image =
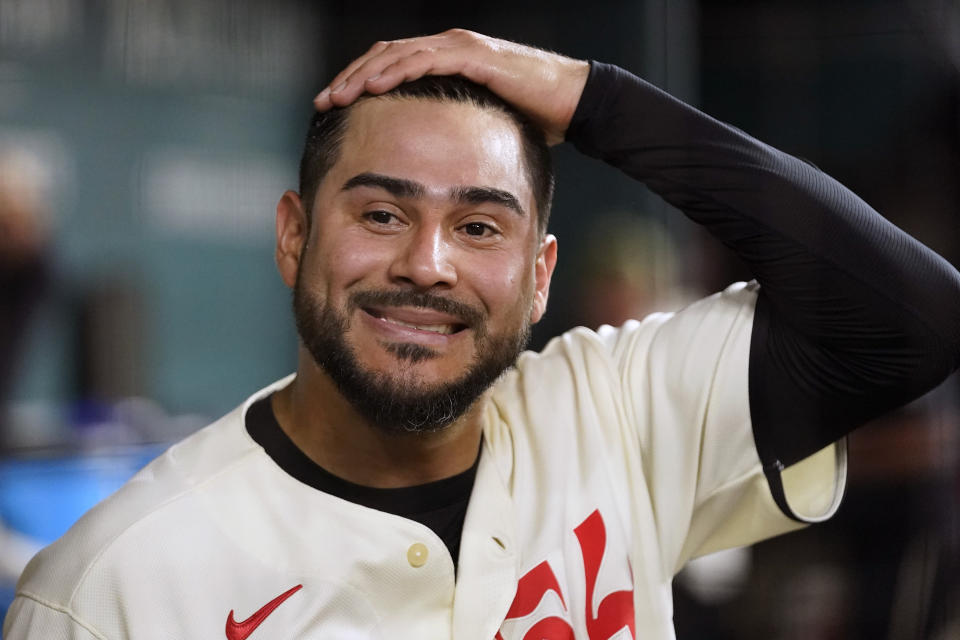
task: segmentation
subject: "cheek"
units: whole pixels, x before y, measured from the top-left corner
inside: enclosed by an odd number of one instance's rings
[[[489,308],[505,308],[508,313],[515,309],[522,310],[523,304],[532,298],[533,280],[533,268],[526,261],[504,258],[490,261],[482,267],[478,267],[477,273],[482,274],[477,285],[482,297],[488,301]]]
[[[348,236],[336,242],[318,242],[316,246],[316,256],[312,263],[308,260],[308,266],[316,269],[318,274],[335,290],[339,287],[346,287],[381,270],[386,262],[386,257],[382,247],[377,247],[376,243],[360,242]]]

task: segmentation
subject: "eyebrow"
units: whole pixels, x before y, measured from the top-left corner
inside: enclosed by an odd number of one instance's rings
[[[479,204],[490,203],[502,206],[510,209],[522,217],[526,216],[526,213],[515,196],[510,192],[490,187],[455,187],[452,192],[453,199],[460,203],[475,204]]]
[[[376,187],[387,191],[396,197],[405,198],[415,198],[424,196],[425,189],[422,184],[409,180],[366,172],[350,178],[343,186],[341,190],[345,191],[361,187]]]
[[[407,179],[399,178],[368,172],[364,172],[353,177],[346,181],[341,190],[346,191],[361,187],[373,187],[382,189],[399,198],[417,198],[425,196],[426,190],[423,184]],[[521,216],[527,216],[515,195],[509,192],[491,187],[459,186],[451,189],[451,198],[458,203],[473,204],[491,203],[508,208]]]

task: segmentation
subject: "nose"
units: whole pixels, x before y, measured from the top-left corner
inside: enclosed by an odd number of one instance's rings
[[[389,274],[392,280],[414,285],[419,288],[426,289],[437,287],[450,288],[456,284],[458,278],[453,259],[454,248],[441,225],[437,224],[426,225],[422,224],[404,234],[401,247],[391,265]]]

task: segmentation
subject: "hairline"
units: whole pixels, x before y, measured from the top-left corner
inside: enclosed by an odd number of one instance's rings
[[[343,112],[331,141],[328,162],[322,175],[316,183],[313,194],[300,194],[306,210],[308,225],[312,219],[312,210],[317,192],[333,167],[340,160],[343,146],[350,124],[353,110],[358,106],[370,100],[385,99],[399,101],[428,101],[443,104],[462,104],[474,107],[479,110],[501,115],[513,128],[521,147],[521,154],[526,181],[531,192],[534,209],[533,213],[539,239],[546,235],[547,226],[546,222],[552,199],[552,184],[548,187],[545,201],[541,202],[533,175],[534,171],[530,161],[527,147],[530,142],[524,132],[522,117],[519,112],[511,111],[507,104],[481,104],[472,96],[467,95],[463,100],[450,96],[442,95],[413,95],[392,91],[376,95],[364,93],[351,103],[343,107],[334,107]],[[546,172],[552,181],[552,170],[548,167]]]

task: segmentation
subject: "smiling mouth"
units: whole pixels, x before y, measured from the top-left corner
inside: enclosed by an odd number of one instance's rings
[[[371,308],[363,308],[363,311],[375,318],[388,323],[398,326],[434,334],[443,335],[452,335],[460,332],[466,329],[468,325],[458,322],[449,322],[443,323],[424,321],[416,321],[402,320],[387,314],[383,311]]]

